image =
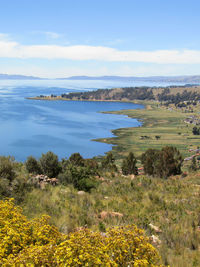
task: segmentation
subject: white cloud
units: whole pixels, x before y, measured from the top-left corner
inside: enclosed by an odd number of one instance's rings
[[[46,45],[23,45],[14,41],[7,40],[6,35],[0,34],[0,58],[29,58],[52,59],[59,59],[82,60],[94,60],[112,62],[144,62],[148,63],[169,64],[200,64],[200,50],[167,50],[145,51],[136,51],[132,50],[128,51],[122,51],[112,48],[104,46],[75,45],[73,46]]]

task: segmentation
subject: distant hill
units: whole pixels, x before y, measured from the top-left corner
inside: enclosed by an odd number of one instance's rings
[[[32,76],[18,75],[1,74],[0,74],[0,80],[41,80],[42,78]]]
[[[58,99],[62,100],[64,99],[71,100],[94,101],[123,101],[146,100],[152,100],[167,101],[171,103],[177,103],[189,100],[194,101],[200,100],[200,86],[192,85],[186,86],[185,84],[180,86],[156,87],[149,87],[145,86],[141,87],[127,87],[121,88],[103,89],[93,90],[95,91],[74,92],[61,94],[61,96],[47,96],[37,97],[36,99],[58,100]]]
[[[200,83],[200,75],[195,75],[197,76],[157,76],[141,77],[137,77],[129,76],[131,77],[117,76],[74,76],[66,78],[57,78],[60,80],[112,80],[131,81],[135,81],[154,82],[164,82],[171,83],[175,82],[184,83]]]
[[[148,82],[173,83],[194,84],[200,84],[200,75],[197,75],[193,76],[158,76],[140,77],[128,76],[130,77],[118,76],[73,76],[69,77],[57,78],[57,80],[105,80],[110,81],[108,80],[121,81],[129,81]],[[39,80],[48,79],[46,78],[42,78],[33,76],[19,75],[0,74],[0,80]]]

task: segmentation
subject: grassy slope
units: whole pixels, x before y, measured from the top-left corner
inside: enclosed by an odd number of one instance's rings
[[[29,218],[39,216],[46,213],[52,217],[51,222],[57,226],[64,232],[72,231],[74,228],[86,225],[94,230],[98,229],[102,231],[103,226],[108,227],[116,225],[125,225],[133,223],[145,230],[147,235],[156,235],[161,240],[161,244],[157,246],[162,256],[163,262],[172,266],[200,266],[200,255],[199,251],[200,237],[200,208],[199,204],[200,188],[200,173],[192,174],[185,178],[175,177],[165,180],[141,176],[131,180],[131,178],[118,175],[112,177],[109,173],[103,177],[107,180],[102,182],[97,189],[83,195],[78,195],[76,190],[71,187],[58,186],[56,187],[50,187],[45,190],[35,189],[27,195],[24,201],[23,206],[25,213]],[[103,220],[98,217],[101,211],[113,211],[123,213],[123,218],[107,218]],[[149,227],[149,223],[158,226],[162,231],[162,233],[156,233]]]
[[[168,145],[174,145],[180,150],[184,157],[190,155],[188,151],[189,148],[198,146],[200,141],[200,136],[194,136],[192,133],[192,128],[195,126],[184,123],[184,119],[194,114],[190,113],[184,113],[180,110],[169,110],[166,108],[161,107],[156,103],[150,103],[152,104],[147,104],[146,109],[113,111],[112,114],[118,114],[127,115],[132,118],[137,118],[143,122],[142,127],[127,128],[123,128],[112,131],[117,137],[110,138],[106,139],[98,139],[98,141],[105,142],[110,144],[114,144],[113,151],[118,157],[124,156],[126,154],[130,151],[134,152],[136,156],[140,155],[149,148],[154,148],[159,149],[163,146]],[[141,136],[148,136],[150,139],[142,139]],[[160,136],[160,140],[156,140],[155,136]]]

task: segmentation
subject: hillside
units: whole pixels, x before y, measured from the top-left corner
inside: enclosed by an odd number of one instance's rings
[[[82,254],[78,249],[82,238],[86,238],[86,242],[81,245],[82,250],[89,249],[87,245],[91,235],[99,237],[95,246],[101,247],[100,236],[105,237],[110,234],[108,229],[118,226],[136,225],[144,230],[149,242],[159,251],[163,264],[177,267],[184,266],[200,266],[200,256],[199,252],[200,236],[199,198],[200,194],[200,170],[195,171],[188,174],[172,176],[167,179],[154,177],[142,174],[136,175],[124,175],[114,168],[114,159],[111,160],[112,164],[105,169],[100,167],[106,164],[108,157],[99,163],[98,175],[88,180],[88,170],[92,174],[97,167],[94,160],[89,161],[73,155],[68,162],[66,159],[61,162],[63,170],[58,177],[56,184],[50,183],[54,178],[49,178],[43,175],[34,175],[27,171],[27,165],[0,157],[1,166],[10,166],[6,170],[1,167],[0,178],[1,199],[13,196],[17,204],[23,208],[23,214],[30,220],[31,224],[11,206],[1,202],[0,207],[1,211],[0,216],[1,228],[4,226],[11,229],[6,236],[3,230],[0,238],[7,244],[6,249],[2,249],[1,257],[6,257],[6,253],[12,253],[11,247],[15,247],[14,253],[23,248],[27,248],[16,258],[20,262],[24,259],[34,260],[39,254],[39,259],[49,260],[46,253],[54,253],[46,244],[54,241],[54,234],[59,238],[56,243],[60,243],[61,236],[54,227],[55,225],[61,233],[70,234],[71,242],[65,244],[63,252],[66,256],[66,246],[72,245],[77,257]],[[49,162],[51,167],[44,171],[50,175],[55,166],[55,160]],[[91,181],[95,182],[95,186],[88,191],[81,190],[80,186],[91,186]],[[50,225],[47,225],[47,219],[40,217],[44,214],[50,215]],[[113,243],[118,240],[122,240],[117,230]],[[127,247],[130,242],[125,246],[122,254],[126,259]],[[42,155],[40,162],[46,165],[48,161],[43,161],[45,155]],[[140,241],[133,244],[142,249]],[[108,253],[110,249],[106,248],[105,252]],[[12,262],[12,256],[7,262]],[[77,184],[78,178],[82,182]],[[133,232],[133,227],[129,234]],[[58,260],[63,260],[59,256]],[[50,244],[54,247],[55,243]],[[42,218],[36,220],[33,218]],[[72,238],[75,233],[75,239]],[[118,249],[121,243],[119,242]]]
[[[0,80],[41,80],[42,78],[37,77],[33,76],[17,75],[1,74],[0,75]]]
[[[100,89],[93,91],[80,92],[70,93],[64,93],[60,95],[54,95],[46,96],[42,95],[35,97],[29,99],[53,100],[71,100],[94,101],[128,101],[143,100],[147,101],[149,100],[164,101],[168,101],[173,103],[177,103],[182,101],[195,100],[200,100],[200,86],[192,85],[185,85],[183,86],[179,86],[157,87],[130,87],[107,89]]]
[[[200,75],[186,76],[188,75],[183,75],[181,76],[151,76],[147,77],[121,76],[73,76],[65,78],[60,78],[58,79],[75,80],[116,80],[127,81],[150,82],[177,83],[200,83]]]

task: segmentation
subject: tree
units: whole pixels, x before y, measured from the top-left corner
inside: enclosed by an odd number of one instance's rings
[[[113,155],[112,152],[108,152],[106,156],[103,159],[101,164],[102,168],[102,169],[112,171],[117,171],[117,166],[115,164],[115,160]]]
[[[8,157],[2,156],[0,156],[0,178],[3,178],[9,180],[9,182],[12,182],[14,179],[16,175],[15,172],[15,168],[14,170],[15,165],[14,158],[9,156]]]
[[[170,146],[166,146],[162,148],[161,152],[160,163],[160,167],[159,176],[162,177],[166,178],[172,175],[176,175],[181,174],[181,168],[183,160],[183,159],[179,151],[176,147]]]
[[[197,171],[199,167],[198,166],[197,161],[195,157],[193,157],[192,160],[190,167],[189,165],[189,170],[192,171]]]
[[[137,175],[138,173],[138,171],[136,165],[137,160],[136,159],[133,153],[131,152],[130,152],[127,157],[123,160],[122,167],[122,172],[124,175],[133,174]]]
[[[53,178],[51,177],[56,177],[59,173],[61,169],[60,166],[57,155],[50,151],[49,150],[46,154],[42,154],[41,159],[40,157],[40,162],[42,170],[42,172],[48,176],[48,177]]]
[[[40,174],[41,172],[41,167],[39,163],[33,156],[29,156],[26,161],[25,164],[25,166],[27,170],[29,173]]]
[[[183,160],[183,159],[180,153],[176,147],[170,146],[165,146],[167,147],[163,147],[161,151],[154,149],[149,149],[144,153],[142,154],[141,161],[143,165],[144,169],[144,172],[149,175],[155,176],[163,178],[166,178],[172,175],[176,175],[181,173],[181,168]]]
[[[80,153],[74,153],[69,157],[69,161],[74,165],[79,166],[83,166],[84,164],[84,160],[82,156],[81,157]]]
[[[144,169],[144,172],[149,175],[155,176],[156,172],[157,167],[158,168],[160,153],[158,150],[154,149],[149,149],[144,153],[143,153],[141,157],[141,161],[143,165]]]

